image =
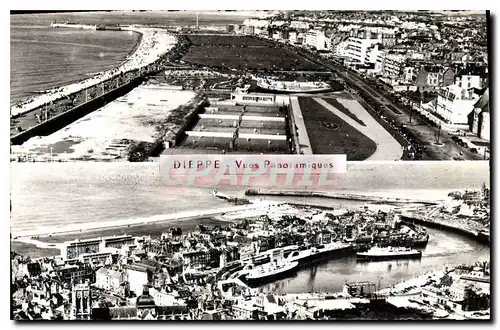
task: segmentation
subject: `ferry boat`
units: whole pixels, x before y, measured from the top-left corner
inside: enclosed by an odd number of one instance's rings
[[[275,261],[276,262],[271,262],[260,265],[250,270],[247,274],[245,279],[248,285],[252,287],[259,286],[280,279],[284,278],[288,275],[292,274],[296,269],[299,263],[296,261],[288,261],[283,263],[279,263]]]
[[[400,247],[373,247],[369,250],[364,252],[357,252],[357,258],[361,259],[370,260],[379,260],[402,259],[421,258],[422,252],[417,250],[408,248]]]
[[[288,260],[292,261],[296,261],[300,264],[305,264],[322,259],[336,255],[340,255],[344,252],[351,251],[353,246],[352,244],[340,243],[334,242],[336,243],[332,243],[316,247],[312,247],[304,250],[296,250],[289,254]]]
[[[258,87],[268,92],[277,93],[318,93],[331,91],[332,87],[328,83],[316,81],[314,82],[308,82],[286,81],[276,81],[268,79],[262,78],[258,78],[256,83]]]

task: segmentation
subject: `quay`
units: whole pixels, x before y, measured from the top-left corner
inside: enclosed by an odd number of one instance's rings
[[[404,212],[401,214],[401,218],[402,222],[419,224],[433,228],[443,229],[444,228],[453,232],[461,234],[471,238],[483,244],[488,245],[491,243],[489,234],[485,234],[474,230],[457,226],[453,226],[452,224],[439,221],[433,221],[428,218],[412,212]]]

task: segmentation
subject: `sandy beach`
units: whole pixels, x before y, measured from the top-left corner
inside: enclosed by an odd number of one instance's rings
[[[231,206],[204,210],[188,211],[136,218],[121,219],[118,221],[105,221],[97,223],[86,223],[71,225],[69,224],[63,227],[54,227],[50,229],[44,229],[38,228],[34,230],[23,232],[22,235],[27,237],[36,236],[41,236],[55,234],[63,234],[78,233],[93,230],[98,230],[142,224],[152,224],[156,222],[162,222],[175,221],[185,219],[190,219],[200,217],[205,217],[223,214],[229,212],[245,211],[242,216],[246,214],[249,211],[255,215],[265,214],[273,203],[255,203],[251,205]],[[16,238],[15,233],[12,237]]]

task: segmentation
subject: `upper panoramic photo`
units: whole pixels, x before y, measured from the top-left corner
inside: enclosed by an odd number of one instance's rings
[[[224,154],[346,154],[348,161],[379,160],[488,160],[490,155],[489,77],[488,62],[488,12],[438,11],[116,11],[112,12],[44,13],[10,12],[11,100],[10,125],[11,157],[12,162],[81,161],[153,161],[162,155],[207,153]]]

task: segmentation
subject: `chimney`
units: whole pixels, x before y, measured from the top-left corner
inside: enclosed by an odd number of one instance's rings
[[[149,285],[145,284],[147,285],[143,285],[143,293],[141,294],[145,295],[149,295]]]

